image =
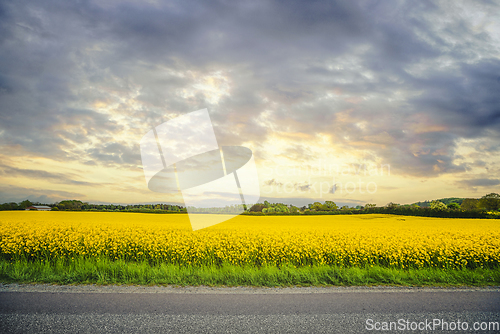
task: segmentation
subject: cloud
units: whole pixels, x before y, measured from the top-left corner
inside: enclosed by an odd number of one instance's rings
[[[264,184],[268,186],[272,186],[281,187],[283,186],[283,183],[281,182],[279,182],[274,179],[272,179],[264,181]]]
[[[79,186],[94,186],[97,184],[95,183],[83,181],[80,181],[78,176],[73,174],[67,174],[48,172],[43,170],[25,169],[18,168],[0,164],[0,174],[8,178],[19,176],[39,180],[44,180],[62,184],[67,184]],[[103,183],[99,183],[99,185],[103,185]]]
[[[294,205],[299,207],[306,206],[315,202],[325,203],[325,198],[296,197],[288,198],[270,197],[261,197],[259,201],[261,204],[266,200],[271,203],[281,203],[290,205]],[[365,202],[358,200],[345,199],[341,199],[341,201],[334,200],[335,203],[340,207],[347,205],[347,206],[351,206],[364,205]]]
[[[286,193],[295,192],[293,191],[300,192],[309,192],[312,190],[317,193],[317,182],[313,184],[306,182],[281,182],[274,179],[270,179],[265,181],[264,180],[264,185],[269,188],[275,190],[279,191],[283,191],[283,189]]]
[[[8,186],[0,186],[0,203],[9,202],[15,202],[17,203],[27,199],[33,202],[38,202],[48,204],[58,202],[62,200],[71,199],[78,199],[83,200],[86,196],[80,193],[46,189],[29,188],[19,187],[10,185]]]
[[[500,179],[480,178],[476,179],[473,179],[457,181],[457,184],[461,187],[469,189],[477,190],[478,187],[491,187],[495,186],[500,185]]]
[[[93,162],[105,165],[112,165],[122,167],[137,168],[141,163],[140,153],[138,143],[132,146],[128,146],[123,143],[115,142],[112,141],[101,146],[91,148],[86,151],[89,160],[88,164]]]
[[[262,0],[229,4],[224,1],[142,2],[61,2],[51,0],[6,2],[0,4],[0,41],[2,49],[0,60],[0,147],[8,147],[22,154],[95,166],[137,170],[140,164],[138,142],[149,129],[173,117],[208,106],[220,145],[252,144],[257,158],[270,159],[282,154],[299,163],[309,160],[314,153],[306,148],[320,141],[318,134],[324,134],[341,150],[391,165],[392,173],[419,178],[465,173],[468,165],[460,160],[456,144],[464,138],[492,143],[487,154],[497,154],[500,131],[500,62],[498,58],[500,7],[496,2],[440,1],[350,1],[346,2],[302,1],[283,2]],[[276,134],[289,139],[290,147],[273,153],[270,143]]]

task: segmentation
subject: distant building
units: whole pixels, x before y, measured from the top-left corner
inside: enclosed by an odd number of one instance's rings
[[[51,207],[47,206],[29,206],[31,207],[27,207],[26,210],[30,210],[45,211],[50,211],[51,209]]]

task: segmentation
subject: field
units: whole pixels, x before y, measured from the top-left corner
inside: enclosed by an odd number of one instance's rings
[[[376,270],[381,277],[414,274],[430,277],[438,274],[456,277],[468,273],[476,278],[471,282],[458,280],[452,284],[495,284],[499,280],[500,258],[500,232],[498,220],[482,219],[451,219],[380,215],[296,216],[238,216],[221,224],[193,232],[187,215],[162,215],[130,213],[63,212],[11,212],[0,212],[0,236],[1,278],[5,281],[20,280],[37,281],[30,271],[57,267],[70,276],[77,263],[91,271],[98,267],[104,270],[128,270],[132,267],[146,272],[167,268],[177,271],[177,278],[183,272],[188,277],[195,272],[209,272],[217,276],[226,272],[251,271],[254,278],[264,271],[291,275],[334,270],[338,273],[355,273],[359,276]],[[125,276],[117,273],[114,282]],[[388,282],[383,279],[381,283],[398,283],[397,280]],[[224,284],[224,277],[219,277],[219,284]],[[83,281],[93,281],[87,276]],[[446,284],[450,278],[442,278]],[[155,278],[162,277],[157,271]],[[337,282],[327,273],[333,283]],[[145,280],[150,283],[158,280]]]

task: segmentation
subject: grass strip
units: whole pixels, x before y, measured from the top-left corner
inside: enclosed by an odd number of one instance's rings
[[[220,266],[186,267],[167,264],[151,265],[147,262],[112,261],[105,259],[86,259],[82,258],[70,262],[64,261],[48,262],[14,261],[0,260],[0,283],[40,283],[63,284],[133,284],[137,285],[224,286],[261,286],[270,287],[293,286],[361,286],[384,285],[409,286],[485,286],[500,285],[500,269],[468,269],[458,270],[429,268],[404,270],[377,266],[360,268],[356,267],[344,268],[328,266],[314,266],[297,268],[290,266],[244,267],[227,264]]]

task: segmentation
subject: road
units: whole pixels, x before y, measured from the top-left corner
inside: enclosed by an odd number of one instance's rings
[[[377,332],[384,324],[402,327],[412,333],[440,333],[447,322],[448,328],[459,325],[463,333],[500,333],[500,330],[473,331],[473,326],[493,326],[500,321],[500,289],[419,289],[397,288],[300,288],[292,289],[212,288],[188,288],[88,287],[18,286],[0,286],[0,333],[370,333]],[[468,330],[464,331],[466,323]]]

